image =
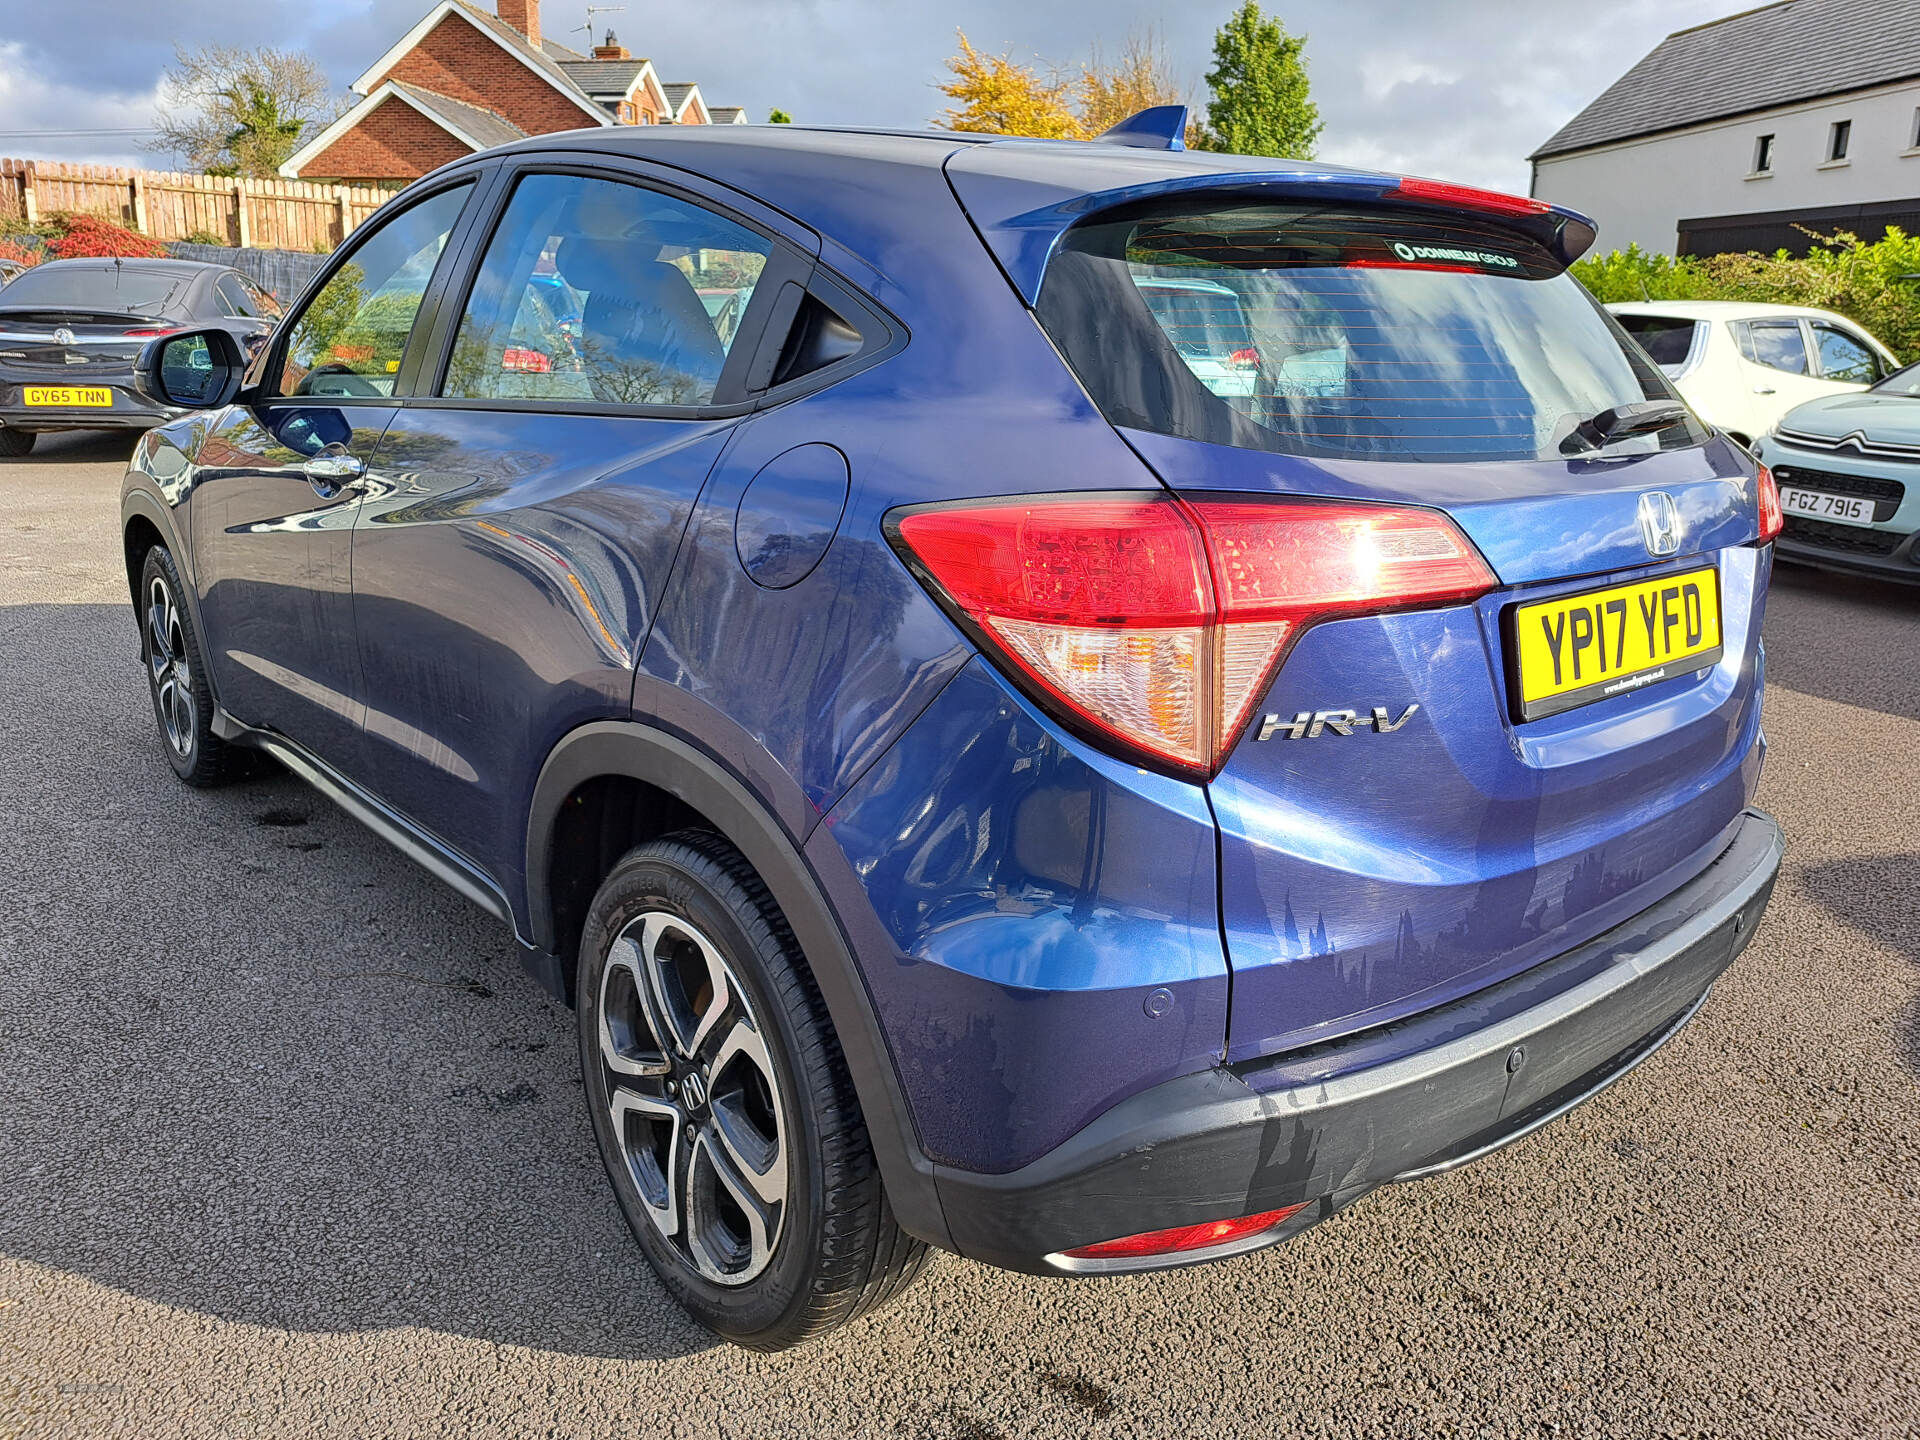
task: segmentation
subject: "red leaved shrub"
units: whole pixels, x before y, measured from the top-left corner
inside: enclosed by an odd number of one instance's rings
[[[37,264],[42,257],[39,251],[10,240],[0,239],[0,260],[12,261],[28,267]]]
[[[169,252],[161,242],[98,216],[83,214],[64,214],[56,217],[65,232],[49,241],[47,249],[54,258],[136,257],[165,258]]]

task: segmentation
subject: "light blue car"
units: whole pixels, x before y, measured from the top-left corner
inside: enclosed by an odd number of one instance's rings
[[[1785,515],[1785,528],[1777,543],[1779,558],[1920,585],[1920,363],[1895,372],[1864,392],[1824,397],[1794,407],[1755,447],[1776,478]]]

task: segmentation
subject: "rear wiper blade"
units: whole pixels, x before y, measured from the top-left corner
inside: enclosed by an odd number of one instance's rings
[[[1688,408],[1680,401],[1663,399],[1621,404],[1582,421],[1561,441],[1560,448],[1563,454],[1575,454],[1602,448],[1622,438],[1664,430],[1689,418]]]

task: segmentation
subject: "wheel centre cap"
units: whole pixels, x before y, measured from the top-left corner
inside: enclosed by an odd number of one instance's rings
[[[689,1071],[681,1081],[681,1097],[689,1109],[697,1109],[704,1105],[706,1100],[705,1084],[698,1071]]]

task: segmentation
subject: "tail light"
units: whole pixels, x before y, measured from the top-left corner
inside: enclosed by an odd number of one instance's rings
[[[1232,367],[1243,370],[1257,370],[1261,363],[1261,358],[1257,349],[1249,347],[1235,350],[1228,356],[1228,364]]]
[[[1301,631],[1322,618],[1471,600],[1498,583],[1476,551],[1443,514],[1416,508],[1354,503],[1067,495],[915,509],[898,514],[888,527],[898,549],[951,614],[1043,707],[1095,740],[1188,775],[1212,776],[1236,742],[1268,681]]]
[[[1116,1260],[1135,1259],[1205,1250],[1257,1235],[1277,1227],[1305,1207],[1306,1202],[1270,1212],[1148,1232],[1066,1250],[1062,1254],[1075,1260]]]
[[[124,337],[131,338],[153,338],[175,333],[180,327],[150,328],[131,328],[123,332]]]
[[[1760,531],[1757,543],[1766,544],[1774,540],[1784,529],[1784,515],[1776,482],[1769,468],[1763,464],[1757,468],[1756,483]]]

